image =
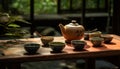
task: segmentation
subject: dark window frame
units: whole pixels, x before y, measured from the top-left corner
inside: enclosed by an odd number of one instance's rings
[[[57,12],[58,14],[73,13],[73,14],[76,13],[76,12],[81,13],[82,12],[82,8],[79,8],[79,9],[73,9],[72,5],[73,5],[72,0],[69,1],[70,5],[69,8],[65,9],[60,8],[63,7],[61,5],[62,0],[58,0],[58,8],[57,9],[58,9],[58,12]],[[105,5],[104,8],[100,8],[100,0],[97,0],[97,7],[95,8],[86,9],[86,6],[85,9],[87,13],[91,13],[91,12],[98,12],[98,13],[100,12],[101,13],[101,12],[108,12],[108,8],[110,7],[108,5],[110,4],[108,2],[109,2],[109,0],[105,0]],[[81,1],[84,1],[84,0]],[[77,11],[75,12],[75,11]],[[86,4],[86,3],[85,4]]]
[[[57,3],[57,13],[55,14],[62,14],[63,13],[64,14],[69,13],[73,13],[73,14],[77,12],[77,13],[81,13],[82,12],[82,8],[75,9],[72,7],[73,3],[71,2],[74,0],[70,0],[69,2],[70,4],[69,8],[65,9],[60,8],[62,7],[61,4],[61,2],[64,0],[58,0]],[[100,12],[108,12],[109,5],[108,7],[109,3],[108,4],[109,0],[105,0],[105,4],[104,8],[100,8],[100,0],[97,0],[97,8],[93,8],[92,10],[92,8],[88,9],[85,8],[85,9],[87,13],[91,12],[89,13],[94,12],[92,13],[97,12],[99,13]],[[10,7],[9,6],[12,1],[12,0],[11,1],[7,0],[1,0],[1,2],[3,9],[4,12],[8,12],[10,9]],[[33,5],[30,5],[31,8]],[[80,0],[82,1],[84,0]],[[32,0],[30,0],[30,1],[31,1]],[[86,1],[87,0],[85,0],[85,1]],[[34,3],[35,3],[36,2],[34,2]],[[34,1],[34,0],[33,0],[33,1]]]

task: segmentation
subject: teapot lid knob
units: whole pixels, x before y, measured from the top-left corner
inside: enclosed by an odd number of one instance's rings
[[[73,20],[70,22],[75,23],[76,23],[76,20]]]

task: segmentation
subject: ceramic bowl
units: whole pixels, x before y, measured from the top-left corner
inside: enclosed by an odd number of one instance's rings
[[[104,41],[104,39],[100,37],[93,37],[89,40],[92,42],[93,46],[97,46],[95,47],[101,46],[103,41]]]
[[[52,51],[57,52],[61,52],[64,48],[65,47],[65,43],[61,42],[50,42],[49,45],[52,50]]]
[[[44,46],[49,47],[49,43],[53,41],[54,39],[54,37],[52,36],[43,36],[41,37],[41,41],[43,45]]]
[[[103,35],[100,37],[104,38],[104,43],[110,43],[112,41],[113,37],[109,35]]]
[[[87,43],[85,41],[79,40],[73,40],[72,39],[71,44],[74,48],[74,50],[83,50],[85,46]]]
[[[26,44],[25,43],[24,48],[27,52],[27,53],[32,54],[38,53],[37,52],[40,47],[40,44],[34,43],[28,43],[30,44]]]

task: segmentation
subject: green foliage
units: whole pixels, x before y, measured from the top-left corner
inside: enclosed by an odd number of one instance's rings
[[[73,0],[73,9],[80,9],[82,6],[82,0]]]
[[[39,14],[56,14],[57,12],[57,1],[59,0],[33,0],[36,2],[34,4],[35,10],[34,10],[36,15]],[[20,13],[25,14],[29,14],[30,10],[30,0],[13,0],[13,2],[11,4],[11,8],[16,8]],[[104,8],[105,6],[105,0],[86,0],[86,8],[89,9],[96,9],[97,7],[97,1],[99,1],[100,5],[99,3],[99,8]],[[82,0],[72,0],[72,8],[75,9],[81,9],[82,4]],[[61,0],[61,9],[69,9],[70,7],[70,0]]]
[[[68,9],[70,6],[69,2],[71,1],[69,0],[62,0],[61,3],[61,9]]]
[[[57,0],[35,0],[35,13],[38,14],[53,14],[57,12]]]
[[[15,35],[19,36],[17,35],[24,35],[19,33],[21,33],[20,26],[21,25],[16,24],[15,20],[16,21],[21,21],[19,22],[30,24],[30,23],[26,21],[20,16],[11,16],[7,13],[0,13],[0,30],[3,32],[0,32],[0,35],[7,35],[5,34],[9,35],[7,34],[13,35],[17,36]]]
[[[35,9],[35,13],[38,14],[55,14],[57,11],[57,0],[34,0],[35,2],[35,6],[34,4]],[[25,14],[29,14],[30,10],[30,0],[14,0],[14,1],[11,5],[12,8],[17,8],[18,10],[19,11],[24,13]]]
[[[30,0],[13,0],[13,3],[9,6],[12,8],[17,9],[20,13],[25,14],[29,14],[30,10]]]

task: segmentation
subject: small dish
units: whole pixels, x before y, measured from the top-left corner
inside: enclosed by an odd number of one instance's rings
[[[71,44],[74,48],[74,50],[79,51],[84,49],[85,45],[86,45],[88,44],[84,41],[80,40],[73,40],[72,39]]]
[[[49,43],[53,41],[54,39],[54,37],[50,36],[42,36],[41,38],[41,42],[42,42],[44,47],[49,47]]]
[[[104,39],[100,37],[92,37],[90,40],[92,43],[94,47],[100,47],[101,46],[103,41],[104,41]]]
[[[52,50],[52,52],[62,52],[63,48],[64,50],[65,44],[66,43],[60,42],[50,42],[49,45]]]
[[[30,44],[26,44],[25,43],[24,48],[27,52],[27,54],[36,54],[39,48],[40,48],[40,44],[34,43],[28,43]]]

